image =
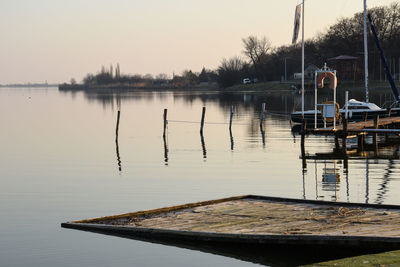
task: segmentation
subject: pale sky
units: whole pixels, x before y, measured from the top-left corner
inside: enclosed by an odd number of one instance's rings
[[[0,84],[34,82],[40,83],[46,81],[50,83],[69,82],[72,77],[80,82],[87,73],[96,73],[103,66],[120,64],[122,74],[153,74],[166,73],[171,77],[173,73],[179,74],[187,68],[197,72],[204,67],[211,69],[217,68],[223,58],[242,55],[242,38],[251,35],[268,37],[274,46],[289,44],[292,38],[294,11],[299,0],[156,0],[1,0],[0,17]],[[351,16],[363,10],[363,0],[306,0],[305,9],[306,14],[305,33],[307,39],[322,32],[339,18]],[[368,7],[391,4],[395,0],[368,0]]]

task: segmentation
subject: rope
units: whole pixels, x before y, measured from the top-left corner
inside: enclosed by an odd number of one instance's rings
[[[168,122],[183,123],[200,124],[200,121],[191,121],[175,120],[168,120]],[[228,123],[224,122],[204,122],[204,124],[208,124],[221,125],[229,125],[229,121]],[[238,125],[250,125],[252,124],[246,123],[233,123],[231,124]]]

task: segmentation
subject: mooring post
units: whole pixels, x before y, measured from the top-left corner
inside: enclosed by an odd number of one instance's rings
[[[335,140],[334,138],[335,142],[335,149],[338,150],[339,150],[340,146],[339,145],[339,135],[337,134],[335,134]]]
[[[229,129],[231,130],[232,125],[233,113],[233,105],[231,105],[230,110],[230,118]]]
[[[373,138],[373,142],[375,153],[378,149],[378,134],[376,133],[374,133]],[[379,115],[376,115],[374,119],[374,128],[377,129],[379,128]]]
[[[118,138],[119,127],[120,115],[120,110],[118,110],[117,116],[116,131],[116,141]]]
[[[203,134],[204,121],[206,109],[206,107],[203,107],[202,111],[201,124],[200,133]]]
[[[374,128],[377,129],[379,128],[379,115],[376,115],[374,118]]]
[[[307,130],[307,120],[303,119],[302,122],[301,129],[300,133],[305,134]]]
[[[360,135],[359,133],[357,137],[358,145],[358,151],[362,151],[364,150],[365,140],[365,135],[364,133],[360,133]]]
[[[117,162],[119,171],[121,172],[122,170],[121,160],[119,152],[118,136],[119,128],[120,115],[120,111],[119,109],[117,115],[116,132],[115,142],[116,144],[116,148]]]
[[[166,135],[166,131],[168,122],[167,119],[167,109],[164,109],[163,118],[164,125],[163,130],[163,137],[167,136]]]
[[[263,103],[262,102],[260,117],[260,125],[263,123],[265,110],[265,105],[267,104]]]

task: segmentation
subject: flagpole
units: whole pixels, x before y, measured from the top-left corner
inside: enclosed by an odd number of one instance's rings
[[[367,34],[367,0],[364,0],[364,56],[365,74],[365,79],[364,77],[365,82],[366,100],[366,102],[369,102],[368,82],[368,53]]]
[[[302,88],[301,86],[302,90],[302,117],[304,121],[304,56],[305,58],[304,51],[304,8],[304,0],[302,2]]]

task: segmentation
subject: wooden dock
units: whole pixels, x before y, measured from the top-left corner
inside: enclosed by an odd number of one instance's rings
[[[166,237],[183,239],[216,241],[226,243],[265,244],[269,245],[334,247],[366,249],[389,249],[400,248],[400,206],[345,203],[290,199],[256,196],[240,196],[230,198],[171,207],[167,208],[132,213],[64,223],[62,227],[138,236]]]
[[[369,120],[351,123],[347,123],[347,128],[345,123],[336,126],[335,129],[332,127],[311,129],[307,129],[306,132],[310,133],[319,134],[341,134],[348,133],[346,134],[359,133],[382,133],[389,134],[391,133],[396,134],[400,134],[400,129],[393,129],[392,127],[400,124],[400,117],[396,116],[397,117],[387,117],[381,118],[377,117],[373,120]]]

